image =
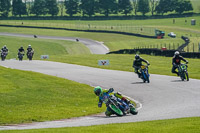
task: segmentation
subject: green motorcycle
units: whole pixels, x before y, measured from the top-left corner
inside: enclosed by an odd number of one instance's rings
[[[104,99],[104,103],[105,103],[107,107],[107,111],[105,112],[106,116],[111,116],[109,115],[116,114],[118,116],[122,116],[130,113],[134,115],[137,115],[138,112],[134,106],[135,105],[131,102],[127,103],[119,98],[120,97],[117,97],[113,95],[109,95],[105,96],[106,98]],[[117,94],[116,92],[115,95]]]
[[[187,69],[188,68],[187,64],[182,64],[178,65],[178,72],[182,81],[186,80],[189,81],[189,77]]]

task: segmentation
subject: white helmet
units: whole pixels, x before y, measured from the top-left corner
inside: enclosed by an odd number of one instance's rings
[[[176,51],[174,54],[175,56],[180,55],[179,51]]]
[[[30,43],[28,46],[29,47],[31,47]]]

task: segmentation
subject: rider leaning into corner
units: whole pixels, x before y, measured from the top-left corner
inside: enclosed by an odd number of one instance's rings
[[[114,89],[112,88],[108,89],[110,90],[104,89],[104,90],[100,87],[98,86],[94,88],[94,92],[99,98],[98,107],[102,107],[102,104],[104,100],[105,96],[107,96],[107,94],[112,95],[114,95],[117,99],[118,102],[122,103],[122,105],[120,105],[120,109],[124,112],[129,109],[128,103],[129,105],[130,101],[124,97],[120,97],[121,95],[119,92],[115,93],[113,93]],[[108,107],[105,113],[106,116],[109,116],[113,114],[112,112]]]
[[[139,71],[140,67],[141,69],[142,63],[143,62],[144,62],[148,65],[150,65],[150,63],[142,58],[137,54],[135,56],[135,60],[133,62],[133,68],[135,68],[135,73],[138,74],[139,79],[141,77],[141,73]]]
[[[172,59],[172,65],[173,65],[172,69],[172,73],[176,73],[178,77],[179,75],[179,73],[175,70],[179,67],[177,66],[181,64],[181,60],[182,60],[187,63],[186,64],[189,62],[183,58],[180,54],[179,51],[176,51],[174,54],[173,58]]]

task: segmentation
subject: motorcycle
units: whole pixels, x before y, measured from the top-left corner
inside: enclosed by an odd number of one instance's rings
[[[144,65],[143,64],[139,70],[141,74],[141,77],[139,77],[143,80],[144,84],[146,82],[150,83],[150,80],[149,79],[150,75],[148,71],[148,65],[146,66]]]
[[[30,61],[31,61],[33,57],[34,51],[31,51],[27,53],[27,57],[29,60]]]
[[[189,75],[187,69],[188,65],[187,67],[187,64],[182,64],[178,65],[178,72],[180,77],[182,81],[186,80],[189,81]]]
[[[7,54],[7,52],[1,52],[1,60],[4,61],[5,61]]]
[[[24,52],[19,52],[18,55],[19,61],[22,61],[23,60]]]
[[[129,104],[125,103],[124,101],[119,98],[115,97],[117,96],[106,94],[108,95],[105,95],[103,99],[105,99],[102,101],[106,104],[107,110],[105,114],[108,116],[113,115],[111,114],[116,114],[118,116],[122,116],[130,113],[134,115],[136,115],[138,113],[135,107],[134,108],[134,104],[130,102]]]

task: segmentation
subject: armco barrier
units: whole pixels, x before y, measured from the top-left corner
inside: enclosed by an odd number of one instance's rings
[[[150,55],[161,56],[171,57],[174,56],[174,52],[177,50],[168,50],[152,49],[124,49],[122,50],[109,52],[108,54],[135,54],[137,53]],[[181,52],[180,50],[180,52],[183,57],[190,58],[200,58],[200,53],[196,52]]]

